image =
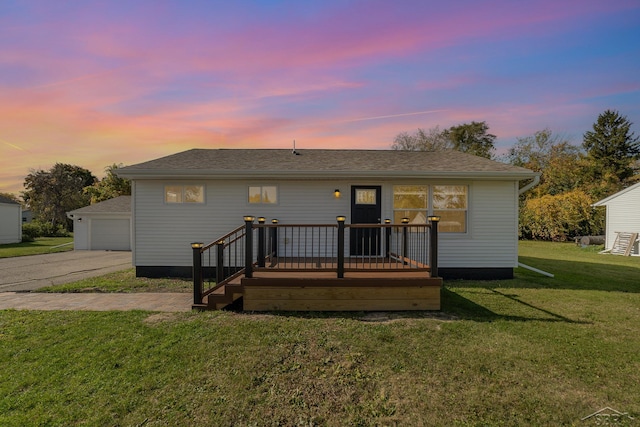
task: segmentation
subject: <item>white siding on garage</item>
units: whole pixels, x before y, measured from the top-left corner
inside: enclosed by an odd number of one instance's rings
[[[90,221],[85,218],[80,219],[74,218],[73,232],[74,242],[74,250],[90,250],[90,244],[89,227]]]
[[[90,227],[91,232],[90,243],[92,250],[130,250],[130,219],[92,219]]]
[[[349,223],[351,207],[350,194],[352,185],[382,185],[382,218],[393,218],[392,198],[394,185],[409,184],[446,184],[469,185],[468,234],[440,234],[440,267],[463,268],[509,268],[517,266],[517,183],[513,181],[490,181],[382,180],[326,180],[308,181],[231,180],[171,181],[135,180],[134,211],[134,266],[190,266],[192,262],[191,242],[210,242],[242,224],[243,215],[264,216],[269,221],[275,217],[282,223],[335,223],[336,215],[346,215]],[[164,202],[164,185],[204,184],[205,188],[205,203],[168,204]],[[278,205],[250,205],[246,199],[249,185],[276,185],[278,189]],[[341,189],[342,198],[334,198],[334,189]]]
[[[614,243],[616,236],[616,232],[629,232],[640,233],[640,186],[635,186],[628,191],[621,192],[619,196],[613,198],[606,203],[606,249],[611,249]],[[636,243],[633,253],[634,255],[638,254],[638,246]]]
[[[7,203],[0,203],[0,244],[19,243],[22,239],[22,228],[21,207],[19,204]]]

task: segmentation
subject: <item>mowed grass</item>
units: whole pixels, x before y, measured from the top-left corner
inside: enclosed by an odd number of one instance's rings
[[[42,238],[37,238],[32,242],[26,242],[0,245],[0,258],[5,258],[32,255],[60,252],[73,250],[73,237],[40,237]]]
[[[139,312],[32,312],[8,310],[0,313],[0,425],[142,425],[147,426],[172,425],[338,425],[481,426],[596,425],[596,419],[581,419],[607,406],[628,414],[615,425],[636,425],[640,412],[640,259],[601,255],[569,244],[521,243],[521,262],[557,274],[553,280],[519,268],[515,280],[490,282],[468,281],[447,282],[443,294],[443,311],[436,313],[281,313],[263,314],[228,312],[159,313]]]
[[[89,278],[74,282],[46,287],[38,289],[34,292],[59,293],[77,293],[106,292],[110,293],[121,292],[193,292],[193,283],[191,279],[171,278],[148,278],[135,276],[135,269],[131,268],[126,270],[110,273],[103,276]]]

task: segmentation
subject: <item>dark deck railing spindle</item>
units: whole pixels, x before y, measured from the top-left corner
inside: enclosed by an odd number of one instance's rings
[[[265,217],[258,217],[258,223],[260,226],[258,229],[258,257],[257,262],[258,267],[265,267],[265,229],[263,226],[265,222]]]
[[[345,222],[346,218],[343,216],[339,216],[336,218],[338,223],[337,248],[337,278],[344,278],[344,259],[345,241],[344,243],[345,235]]]
[[[195,242],[191,244],[193,256],[193,273],[192,271],[193,279],[194,304],[202,304],[203,282],[202,254],[203,243],[199,242]]]
[[[245,226],[245,277],[249,278],[253,278],[253,222],[256,218],[252,216],[244,216]]]
[[[439,216],[430,216],[428,219],[430,223],[431,227],[430,234],[430,245],[429,256],[430,258],[429,262],[431,269],[431,277],[439,277],[438,274],[438,225],[440,218]]]

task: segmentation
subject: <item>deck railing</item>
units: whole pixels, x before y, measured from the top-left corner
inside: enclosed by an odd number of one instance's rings
[[[268,223],[261,216],[255,224],[255,218],[247,215],[244,219],[245,224],[206,245],[199,243],[192,243],[193,256],[194,304],[200,304],[203,297],[241,274],[250,279],[255,272],[298,271],[325,271],[334,272],[337,278],[344,278],[345,272],[360,271],[396,271],[419,270],[429,271],[432,277],[438,277],[437,253],[439,217],[430,217],[427,224],[410,224],[407,218],[401,224],[393,224],[388,219],[382,224],[345,224],[345,217],[338,217],[335,224],[281,224],[275,219]]]
[[[242,225],[206,245],[199,243],[192,243],[193,261],[194,304],[201,304],[203,297],[243,273],[246,253],[246,227]]]

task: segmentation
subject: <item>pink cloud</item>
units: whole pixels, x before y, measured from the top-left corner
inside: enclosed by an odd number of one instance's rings
[[[394,66],[410,68],[431,60],[430,67],[438,69],[437,54],[448,54],[466,43],[477,44],[560,33],[570,27],[595,19],[602,13],[634,7],[634,1],[604,2],[592,0],[550,1],[535,2],[418,2],[404,7],[389,1],[342,3],[316,6],[317,12],[290,16],[288,9],[268,19],[252,12],[198,11],[156,3],[127,5],[126,13],[109,3],[86,3],[57,12],[57,7],[43,3],[33,9],[33,20],[18,21],[0,17],[0,67],[15,70],[13,83],[0,83],[0,139],[29,150],[29,154],[1,143],[3,168],[13,177],[28,173],[29,167],[48,167],[56,161],[73,162],[100,173],[106,164],[123,162],[129,164],[197,146],[289,147],[294,138],[304,147],[355,148],[389,148],[396,133],[439,125],[443,128],[474,120],[486,121],[501,140],[527,135],[547,126],[559,131],[585,114],[593,114],[585,98],[638,91],[635,82],[596,83],[588,91],[579,83],[559,85],[550,95],[533,94],[546,102],[540,106],[523,91],[516,98],[475,107],[447,97],[414,99],[410,90],[447,92],[480,84],[507,87],[494,76],[492,82],[478,76],[473,68],[460,74],[432,73],[407,82],[390,75]],[[532,80],[522,77],[510,86],[534,86]],[[467,55],[472,65],[474,50],[462,50],[455,55]],[[434,114],[413,114],[444,109]]]

